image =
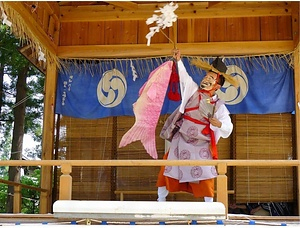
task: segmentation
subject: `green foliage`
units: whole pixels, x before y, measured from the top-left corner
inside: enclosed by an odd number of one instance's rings
[[[25,188],[22,188],[21,192],[22,194],[22,198],[21,213],[32,214],[38,214],[39,212],[39,204],[40,192],[33,190]],[[37,187],[41,186],[40,185],[40,168],[37,167],[36,166],[34,170],[31,170],[35,167],[26,167],[25,170],[26,175],[22,176],[21,179],[21,183],[27,185]],[[6,211],[6,205],[7,191],[8,185],[6,184],[0,183],[0,213],[5,213]],[[0,178],[3,179],[8,180],[7,171],[5,176],[1,176]]]
[[[39,213],[39,204],[40,192],[34,190],[22,188],[22,207],[21,212],[24,213],[31,214],[35,214]],[[40,169],[36,169],[29,175],[31,176],[22,176],[21,181],[22,184],[38,187],[40,186]]]
[[[0,183],[0,213],[5,213],[6,211],[6,206],[7,190],[8,186],[6,184]]]
[[[5,160],[10,159],[10,155],[12,146],[12,136],[14,120],[14,108],[20,104],[16,104],[16,85],[19,73],[28,64],[28,60],[18,51],[22,44],[21,40],[15,38],[6,26],[0,24],[0,67],[4,72],[5,79],[0,87],[2,96],[1,98],[0,129],[0,156],[1,160]],[[33,151],[25,151],[27,156],[34,159],[41,156],[42,126],[43,105],[44,75],[39,72],[31,63],[29,69],[27,76],[26,87],[26,91],[27,97],[20,102],[25,102],[26,106],[25,115],[25,134],[31,135],[35,141],[40,143]],[[37,213],[39,205],[39,192],[28,189],[22,189],[22,213]],[[40,172],[38,166],[36,169],[32,171],[25,171],[26,175],[21,177],[21,183],[32,186],[40,187]],[[6,212],[7,184],[0,184],[0,213]],[[0,178],[4,179],[8,179],[8,167],[0,167]]]
[[[11,136],[14,120],[13,109],[19,104],[15,104],[16,90],[16,85],[18,73],[22,68],[28,64],[28,61],[18,50],[22,44],[20,40],[15,38],[7,28],[6,26],[0,24],[0,68],[4,66],[4,72],[7,78],[4,82],[2,90],[3,97],[2,98],[3,105],[1,108],[0,123],[0,133],[5,137],[1,137],[0,142],[0,154],[1,158],[9,158],[10,149],[11,147]],[[29,134],[37,143],[41,143],[42,139],[42,126],[43,104],[44,76],[31,63],[27,77],[27,97],[22,102],[26,102],[25,124],[25,128],[24,130],[25,134]],[[33,151],[29,151],[29,157],[35,158],[37,157],[41,158],[41,147],[40,145]]]

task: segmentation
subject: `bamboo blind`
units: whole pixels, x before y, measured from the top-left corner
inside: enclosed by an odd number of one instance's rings
[[[112,143],[113,131],[113,117],[108,118],[93,120],[77,119],[79,118],[62,117],[60,123],[59,159],[77,160],[75,159],[84,160],[99,160],[112,159],[112,153],[113,147]],[[72,195],[73,199],[84,200],[102,200],[111,198],[112,171],[112,167],[73,167],[72,171],[73,185],[73,190]]]
[[[236,115],[234,140],[235,138],[235,159],[258,159],[263,160],[286,159],[292,159],[294,155],[293,142],[293,119],[292,114],[280,114],[258,115],[249,114],[247,115]],[[253,202],[260,202],[279,201],[290,202],[294,200],[293,189],[293,167],[236,167],[235,180],[236,201],[240,203]]]
[[[117,171],[116,190],[156,190],[156,183],[157,177],[160,167],[118,167]],[[143,146],[140,141],[136,142],[132,143],[123,148],[119,148],[117,154],[117,159],[152,159],[146,152]],[[120,141],[122,137],[133,125],[135,120],[134,117],[118,117],[118,123],[117,142],[121,142]],[[163,157],[165,149],[165,142],[159,137],[159,133],[163,125],[166,115],[160,117],[156,130],[156,145],[158,156],[160,159]],[[157,196],[153,195],[127,195],[125,200],[156,200]]]
[[[130,144],[123,148],[118,148],[121,138],[134,124],[135,118],[126,116],[91,120],[78,119],[64,116],[60,120],[58,151],[58,159],[81,159],[85,160],[92,159],[151,159],[139,141]],[[289,114],[249,115],[233,115],[234,131],[230,137],[226,139],[221,138],[218,144],[219,159],[290,159],[294,156],[293,141],[293,116]],[[156,181],[160,167],[72,167],[73,188],[72,199],[99,200],[117,200],[119,196],[114,194],[114,190],[156,190]],[[236,168],[228,167],[228,189],[235,189],[235,195],[230,197],[230,201],[234,200],[239,203],[254,202],[281,201],[292,202],[294,198],[293,168],[275,167],[240,167]],[[156,131],[156,142],[159,160],[163,157],[165,149],[165,142],[159,137],[159,133],[168,115],[161,115]],[[126,200],[156,200],[157,195],[126,195]],[[189,201],[195,200],[192,195],[181,194],[168,196],[168,200]],[[61,174],[58,169],[58,176]],[[198,201],[203,199],[195,199]]]

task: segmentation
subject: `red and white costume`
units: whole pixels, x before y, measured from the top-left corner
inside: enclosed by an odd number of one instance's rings
[[[182,97],[182,102],[178,109],[174,111],[182,113],[180,121],[175,122],[179,129],[174,135],[171,141],[169,152],[164,157],[169,160],[208,160],[217,159],[216,145],[220,137],[227,138],[231,134],[233,127],[229,114],[230,114],[223,101],[219,100],[216,94],[212,98],[207,91],[199,90],[199,86],[193,80],[187,72],[181,59],[178,63],[178,72],[180,79],[180,86]],[[214,193],[214,178],[218,175],[214,166],[167,166],[161,168],[157,183],[159,197],[157,201],[164,201],[168,191],[172,192],[177,191],[185,191],[193,193],[195,197],[213,197]],[[212,115],[222,123],[221,127],[219,128],[210,124],[207,118]],[[165,131],[169,124],[175,120],[170,119],[177,115],[172,113],[166,123],[162,131]]]

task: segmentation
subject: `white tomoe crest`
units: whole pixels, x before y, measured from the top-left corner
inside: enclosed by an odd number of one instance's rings
[[[164,29],[167,27],[171,27],[174,21],[175,23],[177,19],[177,15],[173,12],[178,8],[178,4],[175,4],[172,2],[157,10],[153,11],[159,13],[159,12],[163,13],[159,16],[155,14],[153,14],[153,16],[147,19],[146,24],[148,25],[153,23],[156,22],[156,26],[152,27],[149,28],[150,32],[146,35],[147,40],[147,46],[150,46],[151,38],[155,33],[160,31],[160,29]]]

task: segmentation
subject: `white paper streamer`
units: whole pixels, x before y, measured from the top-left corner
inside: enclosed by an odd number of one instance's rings
[[[138,78],[138,76],[135,68],[133,64],[132,60],[130,60],[130,65],[132,72],[133,77],[133,81],[137,80],[135,79]]]
[[[42,61],[46,62],[45,54],[42,52],[41,47],[37,48],[39,49],[38,56],[38,61]]]
[[[173,5],[175,4],[172,2],[157,10],[153,11],[155,12],[159,12],[163,13],[159,16],[155,14],[153,14],[153,16],[147,19],[146,24],[148,25],[154,23],[156,23],[156,26],[152,27],[149,28],[150,32],[146,35],[147,41],[147,46],[150,46],[151,38],[155,33],[160,31],[160,29],[164,29],[167,27],[171,27],[174,21],[175,23],[177,19],[177,15],[173,12],[178,8],[178,4]]]
[[[2,4],[1,2],[0,8],[2,12],[2,23],[7,25],[7,26],[11,27],[12,23],[12,22],[9,21],[7,16],[5,12],[4,11],[4,7],[3,9]]]

